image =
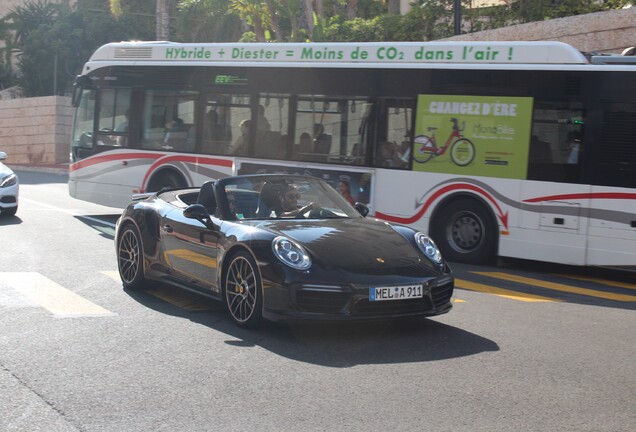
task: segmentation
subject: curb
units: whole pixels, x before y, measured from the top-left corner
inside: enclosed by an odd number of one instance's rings
[[[68,175],[68,164],[48,165],[28,165],[12,164],[8,166],[13,170],[17,172],[23,171],[24,172],[36,172],[52,174],[61,175]]]

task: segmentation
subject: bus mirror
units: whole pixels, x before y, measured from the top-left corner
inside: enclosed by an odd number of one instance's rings
[[[72,104],[74,107],[78,107],[80,103],[82,92],[82,90],[90,85],[90,81],[88,77],[84,76],[77,76],[77,77],[73,85],[72,100]]]

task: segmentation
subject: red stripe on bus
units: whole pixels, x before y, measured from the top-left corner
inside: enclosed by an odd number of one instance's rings
[[[117,153],[113,154],[108,154],[91,157],[71,164],[69,167],[69,171],[74,171],[91,166],[107,162],[129,159],[156,159],[160,158],[165,154],[157,153]]]
[[[146,188],[146,183],[151,174],[154,172],[157,167],[166,163],[175,161],[177,162],[194,163],[219,166],[231,168],[233,165],[233,160],[195,156],[173,155],[158,159],[153,163],[144,176],[142,183],[141,192],[144,192]]]
[[[494,198],[485,190],[475,185],[463,183],[459,183],[446,186],[433,193],[416,214],[407,218],[403,218],[389,215],[379,212],[374,213],[376,217],[392,222],[404,224],[412,224],[419,220],[423,216],[434,201],[442,195],[453,190],[469,190],[477,193],[483,196],[495,206],[498,212],[498,216],[505,228],[507,229],[508,212],[504,213]]]
[[[562,200],[598,199],[608,199],[631,200],[636,200],[636,193],[604,192],[599,192],[597,193],[588,193],[566,194],[547,196],[534,198],[523,200],[523,202],[532,203],[547,201]]]

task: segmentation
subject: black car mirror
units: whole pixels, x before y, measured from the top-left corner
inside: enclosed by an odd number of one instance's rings
[[[360,202],[356,202],[354,206],[355,209],[364,217],[366,217],[367,216],[369,212],[369,208],[364,204]]]
[[[184,217],[191,219],[197,220],[201,222],[209,228],[213,229],[214,225],[211,220],[211,216],[208,211],[203,205],[199,204],[192,204],[186,208],[183,212]]]

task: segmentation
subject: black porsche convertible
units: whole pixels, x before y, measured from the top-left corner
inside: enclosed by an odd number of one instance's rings
[[[450,311],[454,282],[452,272],[433,241],[427,236],[410,228],[366,217],[369,208],[362,204],[352,205],[327,183],[315,177],[280,175],[246,175],[205,182],[201,188],[191,188],[136,195],[118,220],[115,242],[120,275],[125,289],[139,289],[154,281],[164,282],[220,300],[225,304],[233,321],[240,326],[250,328],[257,326],[262,320],[317,319],[339,320],[380,319],[438,315]]]

